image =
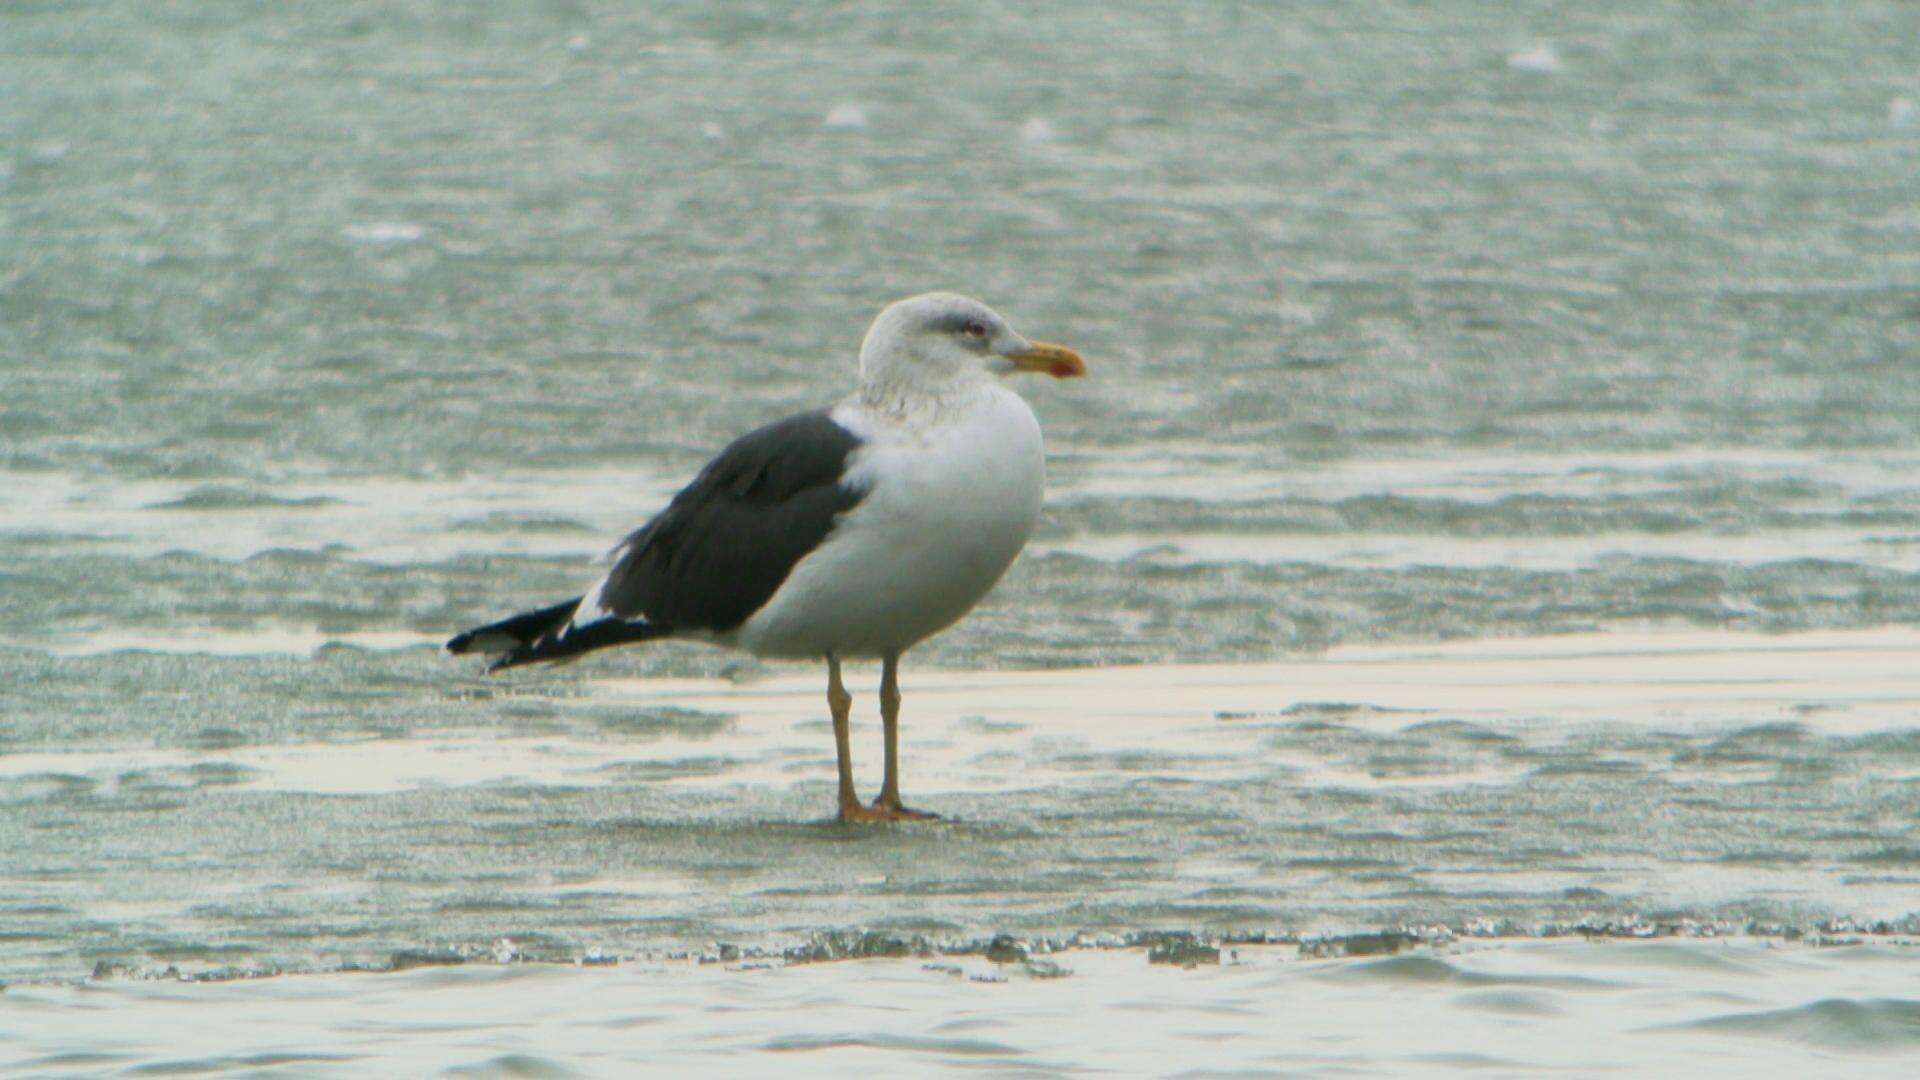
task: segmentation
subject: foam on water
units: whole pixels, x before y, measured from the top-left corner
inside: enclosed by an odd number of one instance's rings
[[[1399,567],[1505,568],[1531,572],[1570,572],[1590,568],[1605,560],[1677,560],[1757,566],[1815,560],[1882,568],[1905,574],[1920,573],[1920,533],[1895,533],[1872,527],[1864,529],[1830,528],[1770,531],[1749,535],[1655,535],[1619,533],[1555,537],[1446,538],[1376,535],[1362,538],[1258,534],[1118,533],[1042,542],[1034,549],[1112,561],[1142,560],[1162,565],[1197,566],[1232,564],[1303,564],[1347,568]]]
[[[105,630],[75,635],[61,635],[35,643],[57,656],[86,656],[125,652],[150,652],[192,655],[234,656],[268,654],[311,655],[328,646],[378,650],[410,648],[439,643],[435,637],[407,631],[328,632],[316,626],[302,627],[255,626],[243,630],[227,631],[197,628],[171,629],[156,631]]]
[[[131,557],[186,551],[234,561],[272,550],[341,551],[356,559],[403,564],[437,562],[468,554],[598,555],[666,502],[678,485],[666,477],[648,476],[644,468],[606,468],[558,473],[524,473],[448,480],[298,477],[263,485],[237,486],[178,481],[86,478],[65,472],[0,474],[0,537],[57,537]]]
[[[1832,492],[1835,502],[1911,493],[1920,458],[1903,451],[1852,452],[1720,447],[1658,452],[1496,454],[1453,451],[1422,457],[1367,456],[1358,460],[1297,462],[1275,467],[1258,447],[1198,444],[1066,454],[1052,489],[1056,500],[1123,496],[1175,498],[1232,502],[1288,497],[1332,502],[1375,494],[1485,502],[1516,496],[1620,497],[1686,489],[1693,484],[1791,483]]]
[[[1552,74],[1561,71],[1563,63],[1556,50],[1550,45],[1543,45],[1511,54],[1506,59],[1506,63],[1509,68],[1519,71],[1541,74]]]

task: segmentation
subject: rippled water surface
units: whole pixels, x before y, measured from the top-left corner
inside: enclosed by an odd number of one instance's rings
[[[722,1071],[959,1064],[1034,1072],[1643,1067],[1669,1059],[1879,1068],[1916,1039],[1910,939],[1920,923],[1920,241],[1920,12],[1906,4],[1484,8],[1473,5],[577,5],[285,4],[256,9],[40,2],[0,10],[0,1030],[0,1061],[54,1072],[135,1069],[608,1071],[673,1046]],[[579,589],[600,555],[737,431],[844,393],[864,321],[894,296],[939,286],[981,295],[1028,333],[1081,348],[1093,378],[1025,386],[1049,436],[1048,515],[1029,552],[976,614],[908,657],[906,793],[945,822],[879,830],[829,826],[832,751],[818,672],[674,644],[490,680],[434,651],[449,631]],[[523,1042],[435,1027],[443,1009],[508,1021],[535,1013]],[[862,782],[878,783],[871,672],[858,671]],[[238,1041],[177,1020],[246,1009],[265,1035]],[[1220,967],[1148,963],[1169,941],[1230,950]],[[1068,1038],[1046,1016],[1097,1016]]]
[[[1753,1075],[1756,1059],[1773,1075],[1907,1076],[1920,1040],[1920,1005],[1911,1000],[1911,951],[1879,945],[1814,950],[1740,940],[1734,942],[1472,945],[1431,953],[1328,960],[1268,947],[1227,948],[1216,965],[1155,964],[1137,953],[1071,951],[1036,957],[871,959],[780,968],[672,963],[574,969],[475,966],[206,986],[122,982],[12,990],[10,1006],[43,1025],[16,1041],[30,1070],[96,1073],[142,1067],[149,1073],[448,1074],[510,1077],[612,1074],[639,1069],[815,1076],[881,1067],[893,1073],[1020,1075],[1538,1075],[1546,1073],[1716,1076]],[[234,1030],[214,1056],[190,1027],[216,1010]],[[127,1020],[104,1038],[81,1017],[98,1010]]]

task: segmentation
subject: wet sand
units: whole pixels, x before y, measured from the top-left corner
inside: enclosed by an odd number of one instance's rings
[[[1063,750],[1155,759],[1154,775],[1210,780],[1284,763],[1300,770],[1302,784],[1372,786],[1514,779],[1531,767],[1518,761],[1505,774],[1379,774],[1301,755],[1281,761],[1267,742],[1275,726],[1331,717],[1350,729],[1388,733],[1435,720],[1562,732],[1599,724],[1686,729],[1787,722],[1824,735],[1846,736],[1906,725],[1920,707],[1920,629],[1886,628],[1771,635],[1680,630],[1483,640],[1451,644],[1342,647],[1319,656],[1262,664],[1208,664],[975,672],[904,669],[903,760],[911,794],[930,796],[999,792],[1071,781],[1085,772]],[[510,738],[455,731],[416,738],[237,747],[214,756],[248,770],[238,786],[342,794],[405,790],[418,786],[516,782],[601,785],[628,781],[622,769],[645,768],[659,785],[708,789],[824,783],[832,777],[832,745],[824,707],[824,676],[809,665],[786,665],[786,674],[749,680],[591,677],[584,695],[552,699],[559,708],[700,714],[714,721],[687,734],[651,733],[641,742],[551,735]],[[203,751],[24,752],[0,757],[0,777],[186,766],[209,758]],[[873,666],[851,665],[858,776],[877,783],[880,764]],[[317,633],[196,638],[203,652],[307,644]],[[504,695],[540,692],[540,679],[523,675],[490,682]]]

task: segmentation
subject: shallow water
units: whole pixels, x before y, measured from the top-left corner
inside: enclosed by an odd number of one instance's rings
[[[142,745],[79,745],[0,755],[0,798],[7,802],[9,965],[14,977],[78,977],[93,971],[241,974],[388,967],[417,955],[558,960],[696,952],[717,942],[776,956],[858,931],[915,947],[964,946],[1002,935],[1061,941],[1080,933],[1329,934],[1405,926],[1511,933],[1920,932],[1912,909],[1920,835],[1920,745],[1907,724],[1920,700],[1913,631],[1773,635],[1616,633],[1438,646],[1343,647],[1318,658],[1278,662],[922,674],[912,684],[908,794],[951,821],[877,830],[820,823],[831,806],[831,743],[814,672],[751,680],[586,676],[569,690],[454,679],[425,648],[383,653],[333,645],[312,658],[199,655],[200,676],[238,699],[256,678],[284,682],[283,729],[275,740],[202,723],[213,692],[180,688],[181,729]],[[46,672],[82,667],[110,700],[120,679],[170,670],[184,654],[108,653],[47,659]],[[862,717],[856,756],[869,779],[879,766],[871,717]],[[358,687],[359,701],[301,704],[334,682]]]
[[[1736,15],[1647,3],[1497,12],[1461,5],[894,7],[290,4],[245,13],[47,2],[0,12],[0,767],[0,1059],[60,1073],[165,1064],[348,1073],[368,1067],[602,1071],[700,1029],[703,1066],[1066,1069],[1594,1069],[1684,1057],[1870,1068],[1913,1038],[1903,936],[1920,930],[1920,747],[1912,627],[1920,617],[1920,226],[1911,191],[1920,163],[1920,16],[1910,4],[1750,5]],[[734,432],[845,392],[863,321],[899,293],[957,287],[1090,356],[1094,378],[1025,385],[1050,439],[1048,516],[1029,553],[977,613],[908,658],[906,792],[947,822],[878,831],[826,826],[831,754],[817,672],[673,644],[495,680],[433,652],[451,630],[580,589],[600,556]],[[1618,960],[1632,989],[1550,1009],[1469,978],[1374,980],[1368,958],[1166,970],[1132,949],[1078,951],[1074,978],[979,984],[902,959],[763,971],[672,965],[676,953],[786,958],[956,949],[975,968],[1000,934],[1036,945],[1140,943],[1153,934],[1290,941],[1407,930],[1441,951],[1496,933],[1500,949],[1430,959],[1588,978]],[[433,1032],[438,1010],[595,999],[610,1015],[676,997],[774,1012],[820,997],[841,1021],[753,1039],[683,1017],[570,1058],[563,1019],[534,1023],[523,1042]],[[1705,932],[1744,934],[1745,989],[1657,957],[1727,955]],[[257,999],[259,1045],[179,1025],[170,1009],[219,1016]],[[1084,1007],[1107,1033],[1060,1043],[1038,1018]],[[119,1056],[86,1061],[101,1013],[127,1019]],[[855,715],[864,784],[877,782],[871,697]],[[1564,933],[1674,939],[1631,949],[1534,941]],[[943,1008],[978,1009],[981,1035],[916,1022]],[[1121,1000],[1139,973],[1185,1013]],[[1368,1018],[1408,1009],[1446,1019],[1367,1031]],[[1786,944],[1841,935],[1875,942],[1841,953]],[[914,995],[893,1026],[868,1016],[895,991]],[[302,974],[203,987],[173,977]],[[1329,1031],[1313,1054],[1271,1032]],[[1512,1052],[1471,1047],[1535,1024]],[[1218,1001],[1298,1024],[1265,1029]],[[612,970],[517,964],[619,959]]]
[[[1142,952],[1078,950],[1026,958],[922,957],[789,966],[671,963],[579,968],[471,967],[211,985],[110,983],[9,992],[11,1013],[42,1024],[14,1042],[25,1071],[110,1071],[145,1062],[148,1072],[277,1071],[326,1074],[609,1075],[628,1069],[745,1071],[755,1075],[820,1075],[860,1071],[1013,1075],[1397,1075],[1460,1072],[1519,1076],[1559,1070],[1700,1076],[1751,1075],[1756,1059],[1775,1072],[1869,1077],[1906,1075],[1920,1040],[1920,1006],[1911,997],[1912,947],[1881,945],[1815,949],[1740,939],[1726,942],[1471,943],[1434,951],[1346,960],[1317,959],[1290,948],[1236,946],[1202,965],[1154,964]],[[210,1058],[191,1026],[215,1009],[232,1030],[223,1054]],[[96,1018],[104,1013],[129,1020],[106,1033]]]

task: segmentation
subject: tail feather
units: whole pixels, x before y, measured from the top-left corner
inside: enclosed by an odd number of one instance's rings
[[[669,635],[668,629],[647,623],[607,618],[581,627],[569,625],[580,601],[580,597],[559,604],[521,614],[459,634],[446,643],[447,652],[456,655],[478,652],[495,658],[486,670],[490,673],[530,663],[565,660],[607,646],[657,639]]]
[[[475,652],[490,654],[506,652],[518,647],[531,645],[541,637],[557,633],[567,624],[582,598],[577,598],[545,608],[523,613],[461,633],[448,641],[444,647],[450,654],[459,655]]]
[[[615,645],[647,641],[669,636],[667,629],[649,624],[612,619],[608,619],[586,625],[567,627],[565,633],[540,638],[533,642],[509,649],[486,669],[490,673],[530,663],[570,660],[591,651]]]

